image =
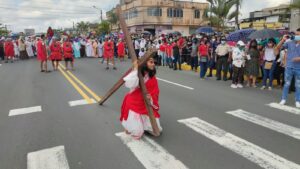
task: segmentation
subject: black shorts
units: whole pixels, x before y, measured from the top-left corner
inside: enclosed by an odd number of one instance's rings
[[[68,61],[73,62],[73,58],[65,58],[64,60],[67,62]]]
[[[53,59],[50,61],[61,61],[61,59]]]

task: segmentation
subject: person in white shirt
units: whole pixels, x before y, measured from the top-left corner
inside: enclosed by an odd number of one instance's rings
[[[243,80],[244,73],[245,61],[246,55],[244,49],[245,51],[245,46],[244,42],[240,41],[236,44],[238,45],[232,49],[232,56],[233,74],[232,83],[231,88],[243,88],[242,82]]]
[[[137,38],[135,38],[134,43],[135,50],[136,56],[138,56],[140,49],[140,44]]]
[[[140,49],[144,48],[145,50],[147,43],[146,38],[145,40],[142,36],[140,44]]]

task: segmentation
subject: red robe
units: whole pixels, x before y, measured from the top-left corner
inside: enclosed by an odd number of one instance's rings
[[[125,46],[124,42],[120,42],[118,45],[118,51],[117,49],[118,53],[119,58],[120,57],[124,57],[125,53]]]
[[[50,50],[51,52],[50,56],[50,60],[60,60],[62,59],[61,48],[60,42],[54,42],[56,43],[52,43],[50,46]]]
[[[125,99],[124,97],[123,103],[121,109],[121,114],[120,121],[127,120],[129,112],[129,110],[131,110],[139,114],[144,115],[148,115],[148,114],[143,97],[141,89],[138,86],[133,92],[126,94]],[[158,114],[159,108],[159,103],[158,105],[159,97],[159,93],[158,82],[155,76],[154,78],[150,78],[145,84],[146,87],[148,92],[151,96],[153,100],[153,105],[154,105],[158,108],[156,109],[153,108],[153,111],[155,118],[159,118],[160,116],[159,112]]]
[[[46,61],[47,59],[47,54],[46,47],[45,43],[41,40],[40,39],[37,43],[37,59],[41,61]]]
[[[63,52],[64,58],[73,58],[74,57],[73,52],[72,43],[70,42],[64,42],[63,45]]]
[[[104,51],[103,56],[106,60],[108,58],[113,58],[114,53],[113,48],[113,43],[111,42],[105,42],[103,46]]]
[[[5,49],[5,56],[6,58],[10,57],[14,57],[15,53],[14,52],[14,46],[13,42],[9,41],[4,43]]]

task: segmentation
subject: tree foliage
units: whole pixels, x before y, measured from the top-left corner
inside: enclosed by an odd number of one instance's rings
[[[102,21],[99,25],[96,32],[98,33],[96,34],[109,34],[111,30],[110,24],[111,25],[109,21]]]
[[[207,0],[211,5],[205,12],[204,18],[205,17],[211,22],[211,26],[217,27],[217,28],[220,32],[221,28],[223,31],[225,28],[225,24],[226,22],[231,20],[237,16],[240,13],[235,11],[237,10],[232,11],[231,9],[236,6],[236,0]]]
[[[90,24],[91,23],[82,21],[76,24],[76,28],[79,33],[83,33],[88,31],[89,30],[89,26]]]

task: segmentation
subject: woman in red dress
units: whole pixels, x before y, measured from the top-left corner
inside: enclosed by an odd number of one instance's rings
[[[7,64],[8,60],[11,60],[12,63],[15,55],[14,50],[14,45],[11,39],[9,37],[4,44],[5,58],[6,61],[5,61]]]
[[[124,61],[125,53],[125,45],[122,39],[120,39],[118,45],[117,44],[118,51],[117,49],[119,59],[121,60],[119,61]]]
[[[43,35],[42,34],[40,40],[39,38],[36,45],[37,51],[37,59],[41,62],[40,66],[41,68],[41,72],[48,72],[47,67],[47,56],[46,45],[44,41],[45,40],[45,36]]]
[[[62,59],[62,50],[60,42],[58,41],[53,37],[52,40],[52,44],[51,42],[50,49],[51,53],[50,56],[50,60],[52,61],[52,65],[55,72],[56,70],[57,72],[59,63]]]
[[[121,116],[120,118],[122,125],[125,129],[126,133],[139,140],[143,135],[144,131],[153,132],[152,126],[150,121],[143,97],[142,91],[139,86],[138,69],[138,65],[135,61],[133,71],[127,75],[124,79],[126,87],[130,89],[130,91],[125,97],[121,109]],[[159,93],[160,93],[156,76],[156,71],[153,57],[152,59],[151,57],[142,67],[141,71],[144,78],[145,83],[148,93],[147,97],[150,101],[157,124],[160,131],[162,130],[159,119],[161,115],[158,113],[159,109]]]
[[[68,38],[63,44],[63,55],[64,57],[66,70],[70,70],[68,68],[68,63],[69,61],[71,65],[71,69],[74,70],[74,56],[73,51],[72,44]]]

